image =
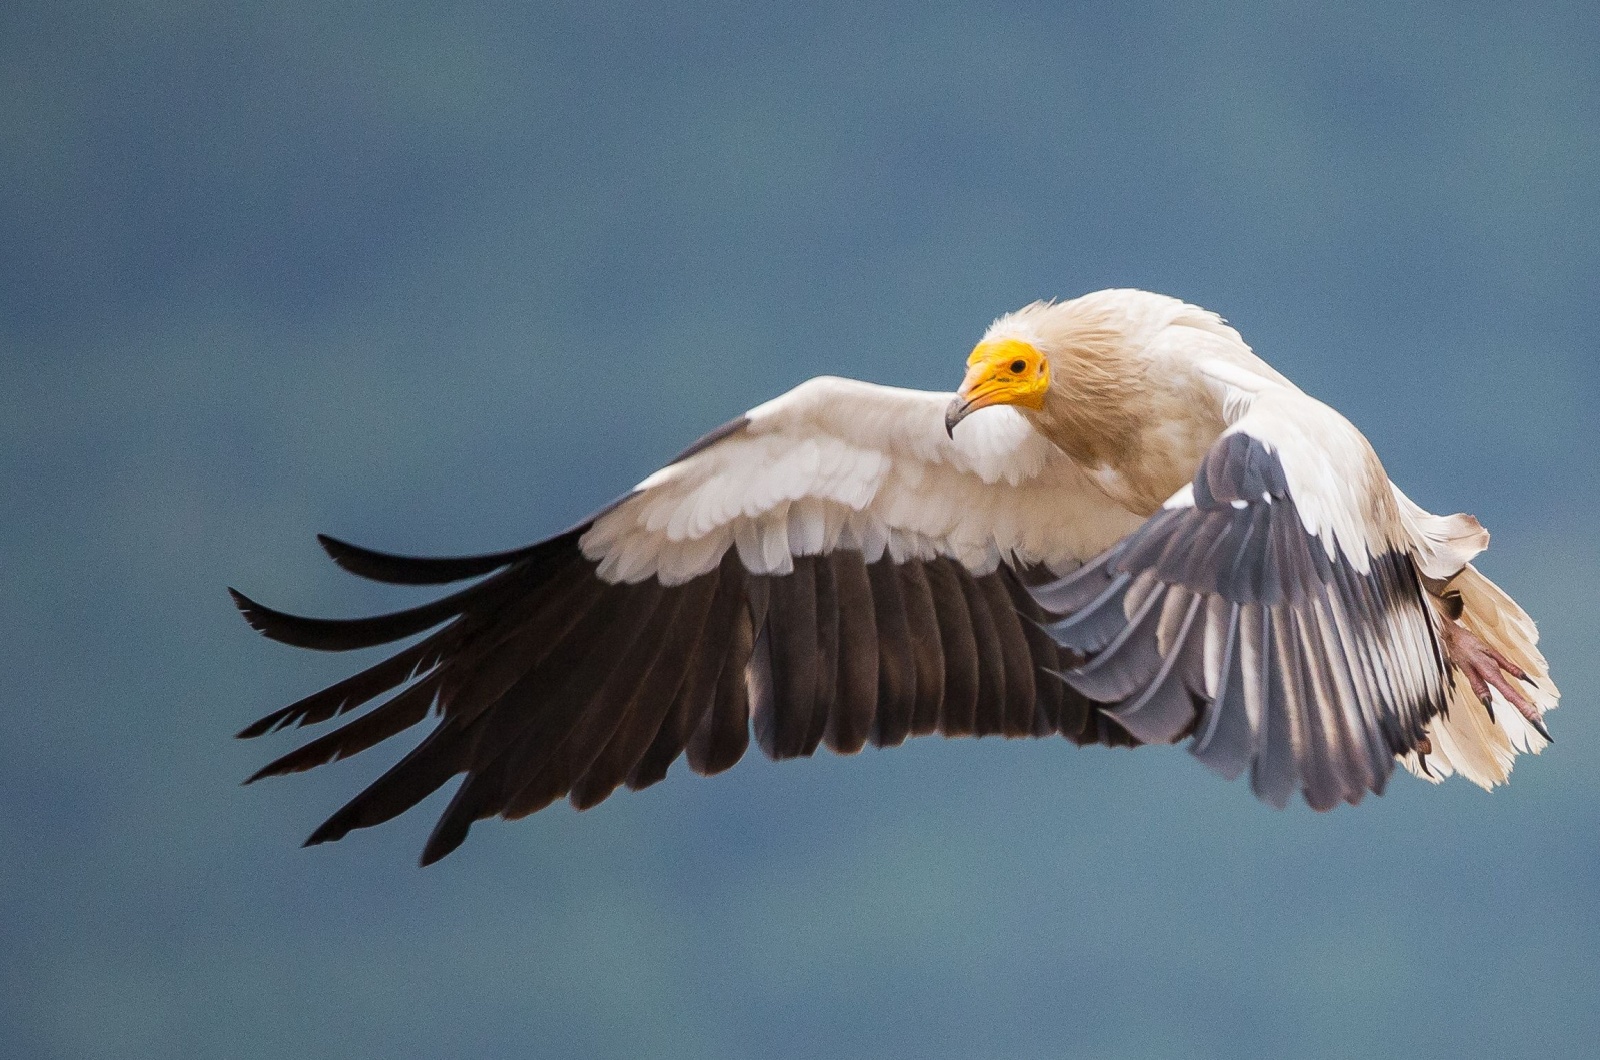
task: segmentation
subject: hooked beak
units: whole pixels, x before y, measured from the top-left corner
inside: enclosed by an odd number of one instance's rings
[[[998,404],[1010,404],[1036,409],[1040,408],[1049,382],[1048,364],[1034,346],[1016,339],[983,341],[972,352],[962,384],[946,410],[945,425],[948,436],[953,438],[954,427],[974,411]]]
[[[955,426],[963,420],[972,410],[967,399],[958,394],[947,407],[944,419],[947,434],[953,441],[953,433]]]

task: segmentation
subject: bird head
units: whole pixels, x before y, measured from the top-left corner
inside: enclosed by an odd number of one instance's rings
[[[982,408],[1002,404],[1037,410],[1042,408],[1050,385],[1051,373],[1049,360],[1032,341],[1014,336],[987,337],[974,348],[967,361],[967,372],[955,398],[946,411],[945,426],[952,437],[955,426],[968,415]]]
[[[1179,319],[1205,330],[1237,336],[1214,316],[1171,297],[1136,290],[1116,289],[1092,293],[1066,302],[1035,302],[996,319],[969,356],[965,377],[946,413],[947,432],[972,413],[997,404],[1016,407],[1068,453],[1111,445],[1127,430],[1138,392],[1145,384],[1140,353],[1162,329]]]

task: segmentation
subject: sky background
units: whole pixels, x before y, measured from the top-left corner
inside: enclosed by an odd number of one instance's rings
[[[1591,4],[623,3],[51,2],[0,10],[0,712],[0,1055],[19,1058],[272,1057],[1098,1058],[1588,1056],[1600,1035],[1600,655],[1600,371],[1594,317],[1600,262],[1600,24]],[[1052,742],[941,741],[775,766],[756,755],[714,781],[687,774],[579,815],[563,804],[516,825],[485,824],[445,863],[420,871],[414,860],[447,792],[392,824],[305,852],[300,839],[400,753],[387,747],[307,775],[240,789],[238,781],[295,741],[234,742],[241,725],[370,661],[300,652],[259,639],[231,610],[226,584],[293,611],[343,615],[410,604],[421,594],[359,583],[320,556],[316,530],[392,551],[455,554],[516,546],[566,526],[732,415],[822,371],[947,391],[989,319],[1030,300],[1128,284],[1172,293],[1224,313],[1272,363],[1362,426],[1407,492],[1430,509],[1475,511],[1496,534],[1483,566],[1539,619],[1567,706],[1550,720],[1558,742],[1496,794],[1398,777],[1387,797],[1331,814],[1271,811],[1174,748],[1123,753]]]

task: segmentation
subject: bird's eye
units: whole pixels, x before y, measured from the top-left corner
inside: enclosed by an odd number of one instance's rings
[[[1012,362],[1010,366],[1010,371],[1014,374],[1020,374],[1024,372],[1027,366],[1024,360],[1019,359]]]

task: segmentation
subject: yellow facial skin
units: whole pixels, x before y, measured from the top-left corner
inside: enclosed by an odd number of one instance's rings
[[[969,357],[967,373],[946,415],[947,432],[953,434],[953,427],[973,411],[998,404],[1009,404],[1036,410],[1042,408],[1050,382],[1049,361],[1032,345],[1019,339],[1007,338],[979,343]]]

